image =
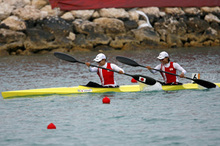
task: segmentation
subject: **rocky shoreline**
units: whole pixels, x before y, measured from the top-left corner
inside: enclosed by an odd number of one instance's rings
[[[107,9],[105,8],[97,10],[84,10],[62,11],[58,9],[51,9],[48,0],[6,0],[8,1],[0,0],[0,56],[15,55],[27,55],[39,53],[45,53],[57,51],[63,52],[82,51],[109,50],[131,50],[153,48],[195,47],[220,46],[220,7],[182,8],[178,7],[172,8],[163,8],[153,7],[129,9],[111,8]]]

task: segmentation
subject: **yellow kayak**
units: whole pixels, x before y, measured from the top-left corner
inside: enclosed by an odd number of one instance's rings
[[[81,85],[73,87],[62,87],[54,88],[34,89],[23,90],[11,91],[6,91],[2,92],[2,96],[5,100],[7,98],[26,97],[40,96],[55,95],[63,95],[74,94],[93,93],[97,93],[116,92],[133,92],[148,91],[149,87],[150,88],[154,86],[150,86],[143,84],[138,84],[134,85],[121,85],[120,87],[116,88],[109,88],[91,87],[83,86]],[[156,90],[166,90],[164,91],[173,90],[179,90],[192,89],[190,90],[199,89],[204,89],[203,87],[197,84],[189,83],[181,85],[165,85],[156,87]],[[219,87],[220,87],[220,83],[214,83]]]

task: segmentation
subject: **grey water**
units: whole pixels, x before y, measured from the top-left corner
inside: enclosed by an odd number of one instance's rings
[[[172,146],[205,146],[209,145],[215,146],[220,145],[220,89],[206,89],[202,90],[159,91],[153,91],[133,93],[116,93],[94,94],[58,95],[5,99],[0,94],[0,146],[7,146],[105,146],[115,145],[120,146],[128,145],[143,146],[148,145],[163,146],[167,145]],[[31,89],[57,87],[67,87],[83,85],[90,81],[99,82],[99,79],[96,73],[91,73],[85,65],[63,61],[56,58],[51,54],[44,55],[14,56],[0,57],[0,92],[5,91]],[[166,49],[170,56],[171,61],[177,62],[188,71],[186,76],[191,77],[191,73],[200,73],[202,79],[212,82],[220,83],[220,47],[211,47],[209,48],[196,48]],[[146,69],[138,67],[132,67],[119,62],[114,58],[117,56],[124,56],[132,59],[142,65],[156,66],[159,62],[156,58],[163,49],[150,49],[146,50],[126,51],[105,51],[108,61],[116,64],[124,69],[126,73],[133,74],[142,74],[162,81],[160,74],[153,75]],[[69,54],[80,61],[84,62],[89,61],[94,64],[93,60],[98,52],[78,52]],[[118,74],[114,74],[118,84],[123,85],[131,84],[131,77]],[[111,100],[111,104],[102,104],[102,98],[108,96]],[[51,123],[55,123],[57,129],[50,130],[46,127]],[[192,81],[185,79],[179,79],[183,83],[187,83]]]

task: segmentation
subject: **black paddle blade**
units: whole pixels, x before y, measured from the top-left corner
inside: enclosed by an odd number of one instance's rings
[[[142,83],[149,85],[154,85],[156,82],[156,80],[152,78],[146,76],[140,75],[133,75],[132,77],[136,80]]]
[[[207,88],[216,88],[216,85],[214,83],[207,81],[199,79],[193,79],[194,82],[198,84]]]
[[[75,63],[76,62],[78,62],[76,59],[69,55],[63,53],[57,52],[55,52],[54,55],[56,57],[63,60]]]
[[[141,65],[138,64],[138,63],[128,58],[120,56],[117,56],[116,59],[117,60],[122,63],[132,66],[136,67]]]

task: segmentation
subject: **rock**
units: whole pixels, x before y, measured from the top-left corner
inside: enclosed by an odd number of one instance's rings
[[[48,0],[32,0],[31,4],[34,6],[36,7],[34,8],[40,9],[49,4]]]
[[[24,20],[34,20],[41,19],[45,17],[46,17],[45,13],[40,11],[40,10],[37,9],[33,6],[28,5],[23,8],[19,8],[13,11],[13,14],[18,17]]]
[[[15,8],[22,8],[26,6],[31,4],[31,0],[6,0],[3,2],[9,4],[9,5],[14,7]]]
[[[149,16],[152,15],[156,17],[160,17],[160,11],[158,7],[149,7],[145,8],[139,8],[138,10],[143,12]]]
[[[175,34],[170,34],[170,32],[167,36],[167,42],[168,46],[173,48],[174,47],[181,47],[183,44],[180,38],[181,37]]]
[[[82,19],[76,19],[73,23],[74,28],[77,34],[78,33],[88,34],[93,33],[104,33],[104,29],[99,25],[97,23],[91,22],[87,20],[83,21]]]
[[[216,13],[214,14],[220,13],[220,7],[216,6],[218,7],[202,7],[201,10],[203,13]]]
[[[102,27],[105,31],[107,35],[109,35],[113,37],[116,35],[120,34],[121,33],[125,33],[126,30],[124,25],[123,21],[119,20],[120,19],[111,18],[107,18],[101,17],[103,18],[98,18],[93,21],[95,23]]]
[[[75,49],[75,47],[82,48],[93,49],[93,45],[87,41],[86,36],[83,34],[76,34],[76,37],[74,41],[73,40],[74,45],[73,43]]]
[[[132,20],[137,22],[139,19],[139,15],[135,10],[131,10],[129,11],[128,12],[129,16],[129,20],[131,20],[132,22]]]
[[[5,29],[0,29],[0,49],[2,53],[2,50],[6,50],[9,54],[14,51],[16,51],[17,48],[23,48],[24,46],[24,42],[26,38],[26,36],[23,32],[19,32],[11,30]]]
[[[116,36],[114,41],[113,39],[110,44],[111,47],[116,48],[121,48],[125,45],[123,44],[134,42],[132,41],[136,41],[135,40],[134,36],[130,35],[127,34],[127,35]]]
[[[129,18],[129,16],[128,12],[125,11],[125,9],[119,8],[115,9],[117,8],[103,8],[101,9],[100,9],[99,13],[101,17],[116,18]]]
[[[185,13],[181,8],[177,7],[173,8],[165,8],[165,12],[168,14],[175,15],[184,15]]]
[[[0,20],[6,19],[6,18],[10,16],[12,12],[15,7],[11,5],[10,5],[7,3],[0,3]]]
[[[114,50],[115,49],[110,46],[106,45],[97,45],[99,46],[95,46],[94,50],[103,52],[104,51]]]
[[[98,11],[95,11],[92,16],[93,19],[101,17],[100,16],[100,15]]]
[[[72,41],[74,41],[76,37],[74,33],[70,32],[68,37],[66,38]]]
[[[27,36],[27,38],[24,44],[25,44],[25,48],[33,52],[44,49],[51,49],[60,47],[71,48],[72,44],[72,40],[69,39],[70,32],[72,32],[72,27],[62,19],[60,18],[56,18],[50,17],[52,18],[46,18],[38,22],[38,27],[31,28],[27,28],[26,32]]]
[[[97,45],[101,44],[106,45],[111,41],[111,38],[108,36],[104,34],[96,33],[91,33],[87,36],[87,40],[89,44],[90,43],[94,45],[94,46]]]
[[[209,26],[209,24],[204,20],[200,19],[196,17],[192,18],[190,18],[190,19],[186,21],[187,27],[187,32],[199,32],[201,33],[205,31]]]
[[[85,20],[88,20],[93,16],[94,10],[72,10],[71,12],[74,17],[77,18]]]
[[[0,49],[0,57],[3,56],[8,56],[9,54],[9,52],[5,50],[1,49],[1,46]]]
[[[183,12],[184,11],[186,15],[191,16],[195,16],[200,14],[201,13],[200,9],[193,7],[189,7],[191,8],[183,8]]]
[[[46,14],[47,14],[47,18],[48,16],[52,17],[55,17],[62,16],[64,12],[62,10],[61,12],[59,8],[56,8],[52,9],[50,5],[47,5],[40,9],[41,13]],[[44,16],[43,18],[45,18]]]
[[[126,20],[128,21],[124,21],[124,25],[127,32],[130,30],[135,29],[139,26],[138,25],[136,21],[132,20]]]
[[[187,25],[186,25],[184,20],[183,19],[179,21],[174,20],[176,21],[173,21],[167,25],[168,32],[172,34],[177,34],[179,36],[184,35],[186,33]]]
[[[135,34],[134,35],[136,40],[141,42],[142,41],[146,40],[149,41],[157,43],[159,43],[160,39],[159,35],[154,31],[152,29],[148,28],[142,28],[140,29],[135,29],[131,31]]]
[[[201,35],[203,36],[198,39],[200,40],[198,41],[203,42],[207,40],[211,40],[214,41],[217,36],[218,36],[218,32],[217,31],[210,27],[203,33],[205,34]]]
[[[72,14],[71,12],[68,12],[64,13],[61,17],[62,19],[70,21],[75,19],[75,18]]]
[[[5,24],[7,26],[12,30],[16,30],[14,31],[19,30],[25,30],[26,29],[26,25],[25,22],[20,19],[16,16],[11,16],[1,22],[1,24]]]
[[[210,13],[209,14],[205,16],[204,20],[205,20],[210,23],[211,22],[215,22],[220,23],[220,19],[216,16]]]

